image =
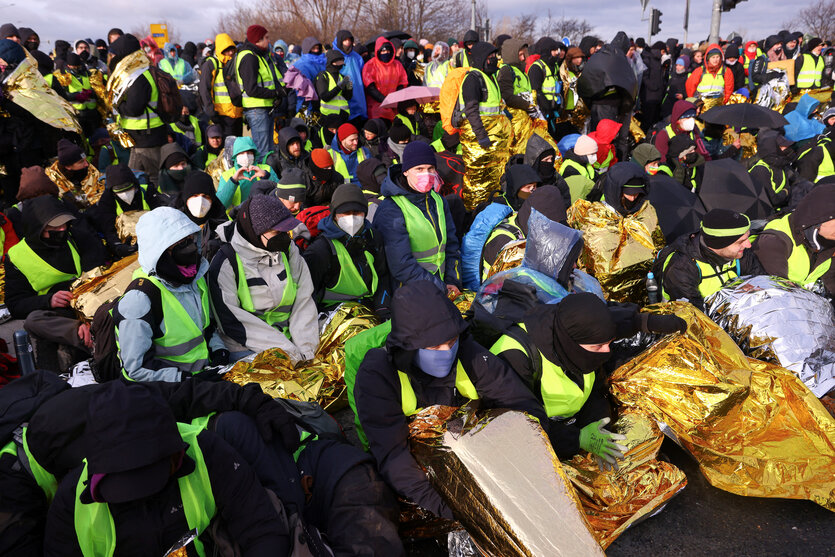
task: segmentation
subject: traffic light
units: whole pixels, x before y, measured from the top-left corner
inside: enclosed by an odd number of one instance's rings
[[[722,5],[721,12],[728,12],[737,6],[738,3],[746,0],[722,0]]]
[[[653,36],[659,34],[660,30],[661,18],[662,13],[660,10],[653,8],[651,14],[651,31],[650,35]],[[725,1],[734,1],[732,0],[722,0]]]

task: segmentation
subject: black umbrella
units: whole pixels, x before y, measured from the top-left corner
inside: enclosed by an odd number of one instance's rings
[[[656,211],[661,229],[668,244],[680,236],[697,231],[702,218],[706,211],[700,199],[686,187],[670,176],[661,174],[650,177],[649,199]]]
[[[745,167],[740,163],[730,158],[705,162],[704,171],[698,193],[707,211],[717,208],[729,209],[745,214],[752,220],[766,218],[773,213],[773,209],[765,192],[761,185],[752,181]]]
[[[613,87],[617,87],[623,90],[634,100],[637,95],[637,80],[634,72],[623,52],[609,45],[605,45],[588,59],[580,76],[577,83],[577,91],[581,98],[586,101],[599,96]]]
[[[410,34],[399,30],[395,30],[391,31],[387,31],[377,36],[371,40],[365,43],[366,49],[374,54],[374,49],[377,38],[382,37],[390,40],[393,39],[407,40],[412,37]]]
[[[790,123],[779,113],[773,110],[756,104],[746,103],[728,105],[718,106],[703,113],[700,117],[703,122],[739,128],[778,129]]]

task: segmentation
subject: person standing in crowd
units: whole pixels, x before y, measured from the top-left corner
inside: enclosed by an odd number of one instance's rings
[[[274,150],[273,136],[274,132],[274,109],[287,94],[279,82],[282,76],[269,53],[270,41],[266,28],[256,24],[247,28],[246,41],[236,55],[236,77],[242,93],[243,116],[250,130],[258,153],[265,155]]]
[[[177,81],[178,85],[188,85],[194,82],[197,76],[192,67],[183,59],[179,55],[177,46],[172,43],[166,43],[163,48],[164,58],[158,64],[159,69],[169,74]]]
[[[229,64],[236,52],[236,47],[234,42],[228,34],[220,33],[216,36],[214,54],[207,57],[200,68],[201,78],[198,89],[204,112],[207,118],[219,126],[224,137],[229,135],[241,136],[243,132],[243,108],[233,105],[224,76],[223,69]]]
[[[95,129],[101,126],[101,118],[97,109],[96,95],[91,86],[89,72],[79,56],[74,53],[68,53],[66,61],[66,68],[70,79],[66,89],[68,99],[77,113],[85,137],[90,137]]]
[[[732,91],[736,91],[746,86],[746,77],[744,68],[740,61],[739,47],[734,43],[729,43],[726,47],[724,53],[724,62],[733,77]]]
[[[352,84],[358,84],[363,82],[363,60],[361,55],[354,50],[354,38],[351,32],[347,30],[339,30],[337,33],[332,45],[333,49],[340,51],[344,58],[344,63],[342,74],[350,79]],[[367,117],[366,100],[365,94],[361,87],[355,86],[351,98],[349,99],[350,117],[351,121],[357,121],[357,125],[361,125],[363,120]]]
[[[823,114],[821,119],[826,128],[818,137],[814,144],[801,152],[796,165],[798,173],[804,179],[814,182],[824,179],[835,174],[835,129],[835,107],[826,110]]]
[[[559,78],[557,56],[559,49],[556,41],[549,37],[543,37],[536,42],[534,48],[539,57],[528,69],[531,90],[535,91],[538,105],[541,112],[549,123],[549,131],[556,136],[555,122],[559,118],[562,102],[562,83]]]
[[[821,53],[823,49],[823,42],[816,37],[809,40],[804,47],[805,52],[800,56],[795,64],[795,86],[801,90],[805,89],[820,88],[825,65]]]
[[[439,41],[433,47],[431,58],[425,68],[423,84],[428,87],[441,88],[450,68],[450,48],[446,43]]]
[[[701,99],[721,99],[720,104],[727,102],[733,92],[734,80],[732,72],[728,71],[723,62],[723,55],[718,45],[712,44],[707,47],[704,65],[697,68],[691,73],[686,82],[687,97],[695,97]]]
[[[316,92],[320,101],[319,113],[326,116],[333,114],[338,115],[343,123],[348,121],[350,112],[348,99],[353,97],[353,85],[349,76],[340,75],[345,62],[344,56],[337,50],[332,49],[326,54],[327,64],[326,69],[316,76],[315,84]]]
[[[363,67],[362,76],[368,109],[369,118],[382,118],[390,122],[394,119],[396,113],[394,109],[390,107],[382,108],[380,105],[388,94],[408,85],[408,78],[402,65],[395,59],[393,46],[391,42],[383,37],[379,37],[375,44],[375,56]]]

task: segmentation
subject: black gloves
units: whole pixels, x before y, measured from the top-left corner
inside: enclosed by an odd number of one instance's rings
[[[253,417],[255,421],[260,434],[265,441],[269,442],[274,438],[274,434],[277,433],[283,445],[291,454],[295,452],[300,445],[300,440],[299,433],[294,420],[292,416],[282,405],[271,398],[267,399],[257,409]]]
[[[224,366],[230,363],[230,352],[225,349],[221,349],[210,352],[210,366]]]
[[[642,327],[642,331],[663,334],[671,334],[676,332],[683,333],[687,332],[687,322],[681,318],[675,315],[640,314],[642,317],[646,315],[646,325]]]
[[[207,367],[198,373],[190,375],[192,376],[190,377],[196,380],[217,382],[223,380],[223,376],[218,373],[220,367]],[[184,374],[183,378],[187,379],[189,375]]]
[[[485,137],[487,138],[480,138],[478,139],[478,143],[481,147],[486,149],[490,147],[492,143],[489,137]]]
[[[116,256],[120,258],[124,258],[131,254],[136,252],[138,248],[136,245],[130,245],[122,243],[117,243],[112,246]]]

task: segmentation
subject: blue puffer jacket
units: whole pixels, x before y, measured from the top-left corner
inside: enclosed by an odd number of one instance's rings
[[[434,203],[429,202],[429,194],[421,194],[406,186],[406,180],[401,171],[401,165],[392,165],[381,187],[381,194],[386,197],[380,204],[373,221],[373,229],[382,236],[389,268],[396,286],[420,280],[432,281],[445,292],[445,283],[460,287],[459,257],[459,244],[453,219],[446,200],[443,201],[447,237],[444,281],[437,275],[432,275],[420,266],[412,253],[404,216],[399,207],[390,197],[403,196],[417,207],[433,222],[439,222]],[[440,239],[440,233],[436,229],[436,233]]]

